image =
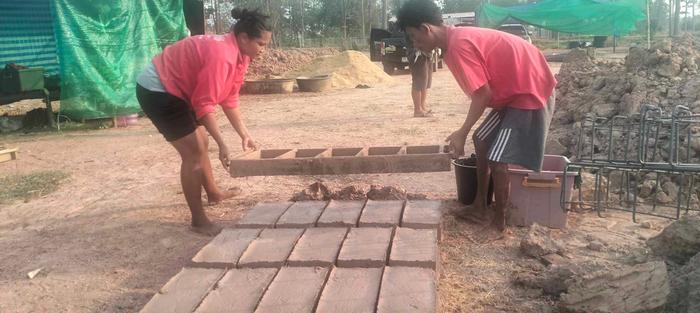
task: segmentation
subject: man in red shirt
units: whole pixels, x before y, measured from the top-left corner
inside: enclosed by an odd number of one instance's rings
[[[488,107],[491,111],[473,135],[477,159],[478,189],[472,212],[459,212],[460,217],[468,218],[471,213],[484,215],[486,207],[486,198],[489,174],[493,176],[495,195],[493,227],[488,228],[489,232],[481,234],[487,238],[502,235],[506,228],[506,213],[510,188],[507,164],[516,164],[534,171],[541,169],[547,132],[554,108],[556,81],[543,55],[536,47],[519,37],[507,33],[489,29],[473,27],[453,27],[443,26],[440,11],[432,0],[410,0],[403,5],[398,14],[398,25],[408,33],[415,47],[424,51],[440,48],[445,52],[444,61],[462,89],[472,100],[465,123],[447,138],[455,154],[462,155],[468,134]]]

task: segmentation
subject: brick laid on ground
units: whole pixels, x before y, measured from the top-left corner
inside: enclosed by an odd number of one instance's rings
[[[425,229],[438,228],[440,224],[442,214],[440,208],[443,202],[434,200],[418,200],[414,201],[407,201],[403,214],[401,225],[401,227],[404,227],[420,229]]]
[[[255,268],[260,267],[279,267],[283,265],[293,248],[296,242],[304,231],[303,229],[266,229],[261,232],[258,238],[251,243],[241,257],[238,263],[238,268],[251,267]]]
[[[437,308],[437,293],[435,272],[429,269],[409,267],[386,267],[384,271],[378,303],[377,313],[425,313],[436,312]]]
[[[429,268],[436,270],[438,254],[437,229],[415,229],[400,227],[395,230],[388,266],[399,266],[422,267]]]
[[[347,230],[346,228],[309,228],[304,233],[295,246],[288,260],[288,266],[320,266],[327,267],[335,264],[336,259],[342,243],[345,237]]]
[[[317,220],[322,213],[328,202],[320,201],[299,201],[301,202],[296,202],[288,208],[284,214],[280,217],[276,224],[276,228],[303,228],[315,226]]]
[[[184,268],[175,276],[168,281],[153,297],[144,307],[140,312],[145,313],[153,312],[156,313],[164,312],[181,313],[188,313],[192,312],[223,275],[225,269]]]
[[[392,234],[392,228],[379,228],[369,227],[367,228],[351,228],[344,241],[338,258],[337,267],[380,267],[385,265]]]
[[[359,227],[391,227],[399,225],[402,213],[404,201],[397,200],[383,201],[378,201],[368,200],[364,208],[359,221]]]
[[[201,267],[235,267],[240,257],[249,245],[258,235],[262,231],[259,229],[225,229],[219,234],[213,240],[198,252],[192,260],[194,266]]]
[[[291,202],[271,202],[267,203],[259,203],[249,210],[246,214],[237,224],[237,228],[272,228],[280,217],[292,204]]]
[[[266,289],[273,279],[278,270],[275,268],[262,268],[258,269],[231,269],[226,274],[217,284],[217,288],[211,291],[197,309],[196,313],[241,312],[253,312]]]
[[[320,227],[336,227],[340,226],[353,227],[357,226],[358,221],[365,203],[364,201],[338,201],[331,200],[316,224]]]
[[[382,275],[382,268],[334,268],[330,275],[319,301],[316,313],[374,313]]]
[[[320,292],[325,281],[328,270],[327,268],[313,267],[283,267],[279,272],[267,290],[257,308],[256,313],[312,313]]]

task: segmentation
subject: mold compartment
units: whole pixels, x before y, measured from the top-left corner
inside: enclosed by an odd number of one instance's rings
[[[260,153],[260,159],[272,159],[280,156],[291,151],[291,149],[272,149],[268,150],[261,150]]]
[[[397,155],[401,151],[402,147],[370,147],[368,150],[368,155],[372,156],[373,155]]]
[[[310,158],[315,157],[327,150],[328,149],[299,149],[296,153],[295,157],[298,158]]]
[[[406,149],[406,153],[409,154],[437,154],[441,152],[440,150],[440,146],[438,145],[432,145],[428,146],[408,146]]]
[[[358,156],[358,154],[364,149],[362,148],[334,148],[332,151],[332,157],[347,157]]]

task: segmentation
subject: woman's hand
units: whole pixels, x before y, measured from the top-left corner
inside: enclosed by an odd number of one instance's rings
[[[242,147],[243,151],[247,151],[251,150],[254,151],[258,149],[258,145],[257,144],[252,138],[248,137],[243,137],[242,140]]]
[[[228,170],[230,161],[229,156],[230,155],[227,146],[223,145],[219,145],[219,159],[226,170]]]

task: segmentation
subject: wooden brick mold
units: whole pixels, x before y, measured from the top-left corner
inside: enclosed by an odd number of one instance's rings
[[[389,173],[433,172],[451,171],[450,156],[441,145],[431,145],[429,146],[406,146],[351,148],[303,149],[281,149],[261,150],[244,153],[233,158],[230,163],[230,173],[232,177],[290,175],[327,175],[350,174]]]

